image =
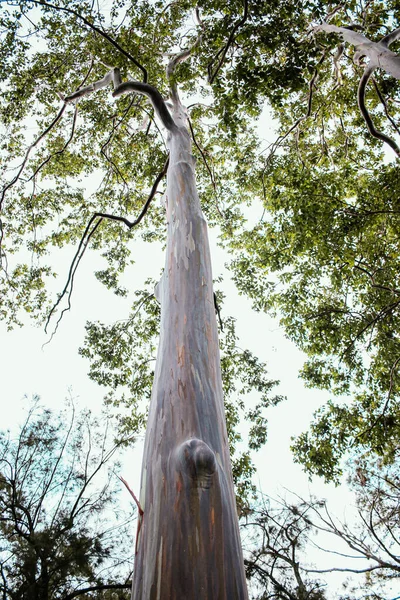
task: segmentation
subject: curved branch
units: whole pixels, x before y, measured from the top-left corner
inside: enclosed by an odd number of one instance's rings
[[[367,56],[370,60],[370,66],[380,67],[397,79],[400,79],[400,56],[388,49],[389,44],[400,37],[400,31],[397,29],[383,38],[378,42],[373,42],[361,34],[353,30],[324,23],[314,28],[315,32],[323,31],[329,33],[335,33],[339,35],[347,42],[355,46],[358,55],[362,55]]]
[[[92,23],[77,11],[70,8],[55,5],[43,0],[28,0],[33,3],[33,4],[43,6],[71,14],[82,21],[85,25],[97,33],[105,39],[111,44],[123,55],[136,65],[143,73],[143,81],[147,83],[148,76],[146,68],[129,53],[121,47],[119,43],[101,29]]]
[[[394,140],[382,132],[378,131],[375,127],[365,104],[365,93],[367,84],[369,80],[376,68],[376,65],[366,67],[360,80],[357,95],[358,106],[370,133],[374,137],[388,144],[400,158],[400,149]]]
[[[248,0],[244,0],[244,12],[242,18],[237,22],[233,28],[226,44],[209,63],[207,68],[209,76],[209,83],[212,84],[225,59],[227,52],[233,41],[237,30],[244,25],[247,19],[248,15]],[[221,54],[221,57],[216,68],[212,74],[212,66],[215,61]]]
[[[48,343],[49,343],[56,332],[64,314],[66,311],[70,310],[71,306],[70,302],[73,289],[75,273],[83,256],[87,246],[91,238],[92,237],[102,221],[101,217],[89,232],[90,228],[97,215],[96,213],[90,220],[81,239],[77,252],[74,257],[70,267],[67,282],[61,294],[56,302],[51,309],[46,321],[44,330],[47,334],[47,328],[52,315],[69,289],[68,298],[68,305],[61,313],[51,337]]]
[[[143,95],[149,98],[159,118],[166,129],[172,132],[172,131],[176,130],[176,126],[174,122],[163,98],[159,91],[154,87],[148,84],[131,80],[126,82],[120,83],[113,92],[113,97],[118,97],[124,93],[135,92]]]
[[[112,82],[114,88],[113,97],[118,97],[125,93],[134,92],[141,94],[149,98],[158,116],[165,127],[170,131],[176,130],[176,126],[169,112],[165,102],[159,91],[152,85],[142,82],[131,80],[122,83],[121,73],[119,67],[114,67],[101,79],[89,85],[79,89],[63,98],[65,103],[76,101],[85,96],[93,92],[104,88]]]
[[[167,172],[169,161],[168,157],[160,174],[158,174],[147,199],[138,217],[133,221],[129,221],[127,218],[99,212],[94,213],[90,219],[81,238],[76,252],[71,263],[66,284],[64,288],[49,313],[45,323],[45,332],[46,332],[52,316],[64,297],[68,295],[68,305],[61,313],[49,342],[55,334],[65,312],[71,308],[71,297],[73,289],[75,275],[80,262],[86,250],[88,243],[103,220],[107,219],[123,223],[130,229],[139,224],[147,212],[151,202],[157,191],[158,185]]]
[[[76,91],[63,98],[65,103],[71,102],[75,100],[78,100],[84,96],[101,89],[112,83],[115,90],[122,82],[121,73],[119,68],[115,67],[110,70],[102,79],[95,82],[87,86],[78,88]]]

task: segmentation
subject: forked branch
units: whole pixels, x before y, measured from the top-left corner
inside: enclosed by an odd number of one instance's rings
[[[169,62],[167,66],[166,73],[167,77],[170,87],[170,92],[171,98],[174,104],[180,104],[177,85],[174,79],[174,76],[177,65],[183,62],[188,59],[194,50],[200,45],[202,38],[202,32],[200,32],[195,41],[190,47],[175,55]],[[196,8],[196,17],[202,31],[204,27],[200,17],[198,8]]]

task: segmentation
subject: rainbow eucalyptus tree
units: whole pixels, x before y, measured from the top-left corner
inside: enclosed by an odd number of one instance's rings
[[[123,82],[119,67],[111,68],[104,77],[93,81],[92,66],[79,87],[65,96],[58,92],[62,105],[57,115],[31,145],[15,175],[3,188],[1,201],[5,208],[8,193],[20,181],[31,152],[52,132],[70,106],[75,106],[71,136],[61,150],[38,162],[31,177],[34,181],[56,154],[63,154],[79,126],[78,107],[83,100],[96,102],[95,96],[112,82],[114,99],[126,94],[146,97],[150,102],[164,135],[169,156],[151,191],[140,217],[133,222],[122,216],[97,209],[90,218],[71,266],[67,285],[48,316],[47,325],[60,307],[65,296],[70,297],[76,270],[89,241],[93,239],[100,224],[103,220],[122,222],[130,229],[140,221],[156,192],[160,180],[166,172],[167,182],[164,200],[167,225],[165,269],[155,292],[161,306],[161,332],[146,434],[140,494],[135,566],[132,596],[135,600],[200,598],[234,600],[247,598],[247,594],[224,410],[214,291],[206,221],[201,208],[195,180],[195,162],[192,151],[187,113],[180,99],[175,79],[175,68],[186,59],[200,42],[200,36],[189,49],[176,54],[167,65],[168,104],[157,87],[147,83],[147,71],[134,57],[74,8],[67,5],[33,2],[47,11],[60,11],[81,21],[131,60],[143,76],[142,82],[131,78]],[[31,194],[29,201],[35,203],[36,195]]]
[[[216,316],[210,254],[206,222],[202,212],[196,187],[193,157],[186,113],[173,80],[174,66],[190,54],[185,52],[174,58],[168,66],[171,104],[169,108],[156,88],[146,83],[134,81],[121,82],[119,69],[114,69],[101,81],[81,89],[66,98],[65,102],[73,101],[113,81],[115,97],[125,93],[140,93],[149,98],[165,130],[169,154],[165,199],[167,226],[167,239],[165,269],[155,293],[161,305],[161,331],[156,368],[147,426],[142,472],[133,595],[134,599],[216,598],[239,599],[247,596],[224,412]]]

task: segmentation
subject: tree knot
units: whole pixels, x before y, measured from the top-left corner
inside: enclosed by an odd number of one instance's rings
[[[184,442],[179,446],[177,451],[178,461],[178,467],[190,477],[195,482],[197,486],[206,489],[210,488],[212,481],[212,477],[216,470],[216,461],[215,454],[205,442],[195,437]]]

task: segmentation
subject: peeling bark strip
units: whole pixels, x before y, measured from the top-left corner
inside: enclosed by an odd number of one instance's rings
[[[175,104],[173,117],[176,127],[169,129],[170,162],[168,170],[166,195],[168,232],[165,269],[157,291],[161,306],[161,330],[156,369],[148,420],[143,462],[140,504],[144,512],[139,535],[132,596],[133,600],[230,600],[247,599],[247,594],[232,477],[224,412],[216,318],[214,304],[211,265],[206,222],[202,213],[196,188],[190,138],[185,126],[182,106]]]

